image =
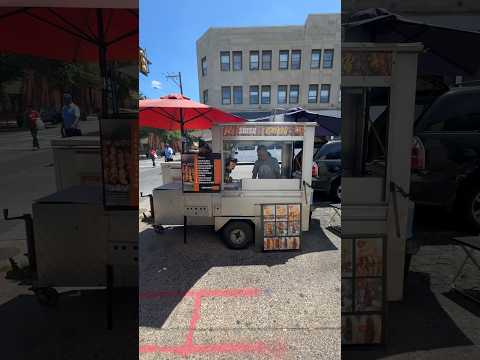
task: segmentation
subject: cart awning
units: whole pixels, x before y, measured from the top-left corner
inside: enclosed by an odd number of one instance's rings
[[[139,119],[141,127],[148,127],[169,130],[181,130],[182,117],[185,130],[197,130],[210,129],[214,124],[227,123],[245,122],[245,119],[204,104],[196,102],[185,96],[178,94],[170,94],[157,99],[139,100]]]

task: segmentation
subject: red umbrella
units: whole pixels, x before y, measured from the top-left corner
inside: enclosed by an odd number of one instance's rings
[[[72,0],[67,2],[56,0],[0,0],[0,5],[7,5],[0,8],[0,53],[14,53],[60,60],[68,62],[98,62],[102,78],[104,78],[104,87],[102,95],[102,114],[107,115],[107,86],[110,79],[107,69],[107,61],[111,60],[124,61],[138,61],[138,0],[107,0],[102,2],[91,0]]]
[[[168,130],[196,130],[209,129],[215,124],[237,122],[244,122],[244,119],[210,106],[196,102],[185,96],[178,94],[170,94],[157,99],[140,100],[139,105],[139,114],[140,126],[145,127],[158,128]]]

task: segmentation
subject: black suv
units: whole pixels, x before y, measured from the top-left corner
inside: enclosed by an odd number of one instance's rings
[[[411,194],[414,201],[419,204],[441,206],[453,210],[473,228],[480,232],[480,82],[454,87],[436,99],[415,122],[412,155],[412,165]]]
[[[342,168],[341,163],[341,140],[332,140],[323,145],[314,155],[314,162],[318,168],[314,170],[312,181],[312,186],[314,190],[328,194],[333,201],[337,202],[341,202],[341,172]]]

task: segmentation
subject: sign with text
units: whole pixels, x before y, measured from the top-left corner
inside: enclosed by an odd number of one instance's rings
[[[223,128],[223,136],[240,136],[238,137],[246,136],[304,136],[304,127],[297,125],[280,125],[264,126],[242,125],[228,125]]]
[[[392,72],[392,64],[393,60],[391,52],[370,52],[346,51],[342,53],[342,76],[390,76]]]
[[[181,161],[182,167],[183,191],[186,192],[219,192],[221,188],[221,154],[217,153],[212,153],[208,155],[200,155],[196,153],[187,153],[182,155]]]

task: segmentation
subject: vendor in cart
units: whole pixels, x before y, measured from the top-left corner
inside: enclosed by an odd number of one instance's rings
[[[266,145],[259,145],[257,148],[257,153],[258,159],[255,163],[252,173],[252,179],[276,179],[280,178],[280,167],[277,159],[273,157],[268,151]]]
[[[232,183],[233,181],[232,177],[231,176],[232,171],[234,170],[237,164],[237,159],[230,157],[225,161],[224,181],[226,183]]]

